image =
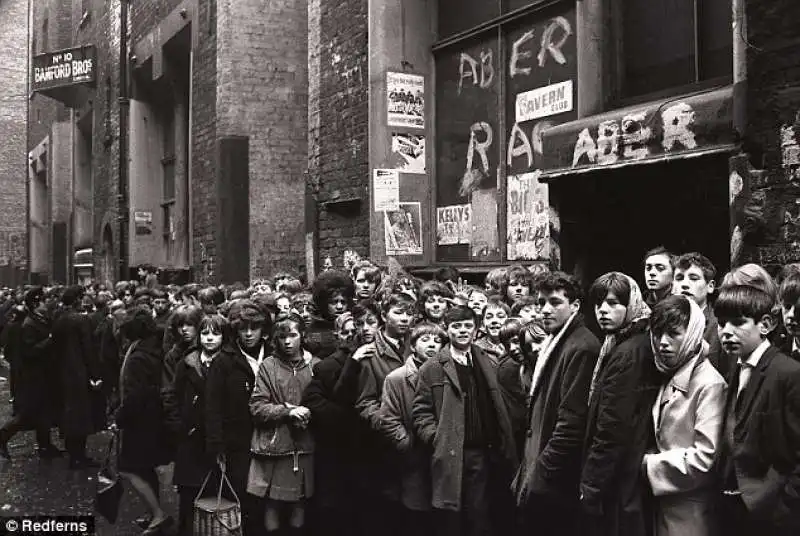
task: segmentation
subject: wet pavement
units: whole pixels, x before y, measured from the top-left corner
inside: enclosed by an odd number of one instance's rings
[[[96,481],[96,469],[69,470],[66,457],[54,460],[40,460],[35,452],[35,441],[33,432],[21,432],[8,443],[12,461],[0,459],[0,516],[23,515],[94,515],[93,509]],[[96,515],[96,534],[106,536],[132,536],[141,534],[142,530],[133,522],[147,512],[145,506],[128,484],[124,483],[125,493],[121,501],[119,518],[114,526]],[[177,518],[177,495],[171,485],[171,467],[160,473],[162,503],[168,513]],[[0,363],[0,405],[0,424],[5,423],[11,416],[10,396],[7,370]],[[108,431],[89,437],[87,452],[93,459],[102,460],[110,438]],[[55,428],[52,432],[55,445],[64,448]]]

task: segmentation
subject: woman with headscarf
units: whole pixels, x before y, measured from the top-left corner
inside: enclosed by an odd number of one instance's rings
[[[655,497],[655,536],[707,536],[713,533],[711,509],[713,482],[712,468],[724,417],[726,382],[707,358],[709,345],[702,339],[705,326],[704,314],[694,301],[682,296],[671,296],[655,306],[651,318],[650,338],[656,367],[662,375],[662,382],[656,402],[652,408],[652,419],[655,432],[656,448],[644,456],[642,468]]]
[[[648,487],[640,469],[643,457],[650,443],[652,432],[650,413],[661,382],[655,363],[647,329],[650,311],[637,284],[630,276],[617,272],[610,272],[597,279],[589,290],[589,298],[599,326],[605,337],[589,386],[589,405],[582,461],[579,502],[584,516],[581,533],[594,536],[647,536],[651,534],[652,524]]]

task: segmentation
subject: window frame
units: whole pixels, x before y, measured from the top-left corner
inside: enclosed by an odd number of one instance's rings
[[[432,140],[430,148],[434,163],[437,162],[438,143],[437,122],[439,105],[436,101],[438,82],[436,77],[438,58],[454,48],[477,38],[497,39],[498,43],[497,73],[499,87],[497,128],[499,132],[494,134],[494,139],[498,146],[497,226],[499,258],[488,260],[450,260],[440,255],[437,237],[437,209],[439,205],[438,192],[439,187],[437,166],[433,165],[431,171],[431,227],[429,237],[433,253],[432,258],[434,266],[454,266],[466,273],[483,273],[493,267],[507,265],[511,263],[534,263],[542,261],[530,260],[508,260],[507,181],[509,175],[504,156],[505,152],[502,148],[508,145],[508,120],[506,116],[508,84],[508,47],[505,39],[518,23],[539,13],[546,13],[558,6],[572,5],[564,0],[536,0],[529,5],[505,12],[506,1],[502,0],[501,15],[458,33],[438,39],[431,47],[432,56],[433,106],[429,107],[429,117]],[[575,9],[574,5],[569,9]]]
[[[697,92],[701,92],[729,85],[733,82],[732,63],[730,75],[700,79],[702,58],[699,53],[702,36],[699,30],[699,0],[693,0],[693,25],[694,75],[695,81],[688,83],[642,94],[628,95],[624,94],[625,82],[625,56],[623,0],[611,0],[606,7],[607,18],[610,22],[608,44],[604,56],[605,67],[609,74],[607,78],[605,106],[606,111],[666,98]]]

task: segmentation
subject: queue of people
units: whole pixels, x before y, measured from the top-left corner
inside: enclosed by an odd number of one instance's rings
[[[714,264],[699,252],[677,255],[658,247],[643,257],[643,288],[629,275],[613,271],[600,276],[586,289],[570,274],[519,265],[490,271],[482,286],[467,284],[453,268],[441,268],[429,282],[359,260],[349,272],[328,270],[307,286],[289,273],[245,285],[161,287],[151,278],[142,285],[123,282],[114,287],[31,288],[7,300],[2,342],[11,368],[14,417],[0,428],[0,456],[10,458],[8,442],[18,431],[34,429],[41,458],[61,457],[50,430],[58,426],[73,471],[97,466],[86,454],[86,437],[108,426],[120,434],[119,469],[151,513],[139,521],[145,534],[193,534],[192,507],[206,477],[224,472],[241,507],[243,535],[366,534],[645,536],[800,535],[800,266],[788,265],[777,279],[753,263],[734,269],[719,282]],[[179,510],[171,515],[160,502],[158,467],[173,463]]]

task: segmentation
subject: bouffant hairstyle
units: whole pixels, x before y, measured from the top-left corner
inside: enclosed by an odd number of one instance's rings
[[[763,291],[777,298],[779,293],[778,287],[771,275],[760,265],[752,263],[748,263],[732,270],[725,275],[721,286],[742,285],[748,285]]]
[[[508,283],[508,268],[504,267],[498,267],[500,268],[495,268],[489,271],[486,276],[484,281],[487,288],[500,294],[504,294]]]
[[[127,339],[133,341],[146,339],[157,334],[158,330],[155,321],[150,310],[145,307],[137,306],[131,308],[126,312],[120,327],[121,334]]]
[[[229,314],[229,320],[233,331],[237,332],[242,329],[245,325],[253,325],[262,328],[263,331],[268,333],[271,328],[271,318],[255,301],[244,299],[236,302],[232,305]]]
[[[507,285],[518,284],[522,284],[528,286],[531,291],[534,278],[532,273],[522,265],[512,265],[507,272]]]
[[[355,288],[352,278],[344,272],[336,270],[330,270],[320,274],[314,282],[312,288],[312,292],[313,302],[318,314],[330,319],[328,311],[328,305],[331,299],[335,294],[340,293],[350,304],[354,300]]]

